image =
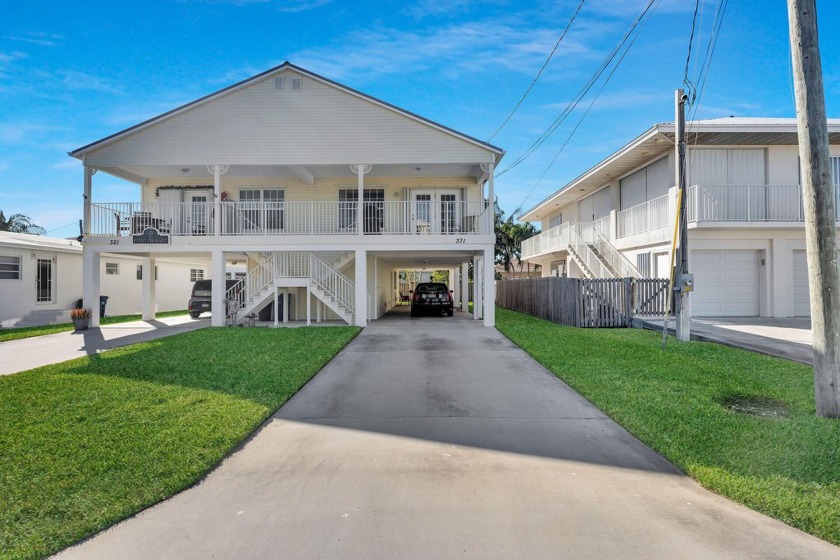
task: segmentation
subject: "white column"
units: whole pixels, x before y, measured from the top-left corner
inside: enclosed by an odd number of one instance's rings
[[[321,314],[322,306],[320,299],[316,299],[316,323],[320,324],[322,321],[322,312]]]
[[[474,320],[482,319],[483,314],[483,304],[482,306],[483,296],[482,284],[483,276],[483,269],[481,265],[482,258],[477,256],[473,258],[473,316]]]
[[[362,236],[364,233],[363,213],[364,201],[364,175],[371,171],[372,166],[368,164],[354,164],[350,166],[352,172],[357,174],[358,197],[357,200],[356,216],[357,234]]]
[[[460,288],[461,284],[458,277],[459,268],[455,268],[449,270],[449,288],[453,291],[452,298],[453,304],[453,308],[457,308],[460,304],[461,298],[460,296],[461,292]]]
[[[494,168],[495,156],[494,154],[493,159],[488,165],[488,192],[489,208],[487,225],[487,229],[483,233],[494,233],[495,207],[494,176]]]
[[[367,323],[367,309],[368,305],[367,290],[367,252],[363,249],[356,249],[355,254],[355,325],[365,327]]]
[[[495,289],[494,266],[494,248],[493,246],[484,249],[483,266],[483,281],[484,327],[495,327]]]
[[[469,263],[465,262],[461,264],[461,308],[463,312],[468,312],[469,290],[468,277],[469,267]]]
[[[311,305],[312,295],[310,290],[310,286],[307,286],[306,291],[306,322],[307,326],[311,326]]]
[[[274,328],[279,328],[280,318],[279,312],[280,306],[280,293],[279,288],[277,284],[277,280],[275,278],[274,284],[272,308],[273,306],[273,324]]]
[[[83,250],[83,306],[90,310],[91,315],[90,322],[91,327],[99,327],[100,291],[100,253],[94,251],[86,245]]]
[[[283,323],[286,324],[289,322],[289,300],[290,302],[289,293],[289,288],[284,288],[282,292],[283,308]]]
[[[152,257],[143,257],[141,263],[142,285],[142,320],[149,321],[155,320],[156,294],[156,285],[154,272],[155,264],[155,259]]]
[[[221,226],[222,222],[221,211],[221,175],[225,174],[229,169],[229,165],[222,165],[217,164],[213,165],[208,165],[207,170],[214,175],[214,202],[213,206],[214,222],[214,235],[218,236],[221,235]]]
[[[91,231],[91,219],[92,185],[92,177],[95,173],[96,169],[90,166],[85,165],[83,168],[84,174],[83,208],[83,232],[85,235],[89,235]]]
[[[211,271],[212,286],[211,295],[211,305],[212,309],[211,326],[216,327],[222,327],[226,325],[227,303],[225,299],[226,273],[225,253],[219,249],[212,250]]]

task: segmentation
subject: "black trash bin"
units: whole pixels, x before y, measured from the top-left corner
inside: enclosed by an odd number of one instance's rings
[[[102,295],[101,297],[100,295],[100,318],[104,317],[105,315],[105,311],[107,302],[110,296],[106,296]]]

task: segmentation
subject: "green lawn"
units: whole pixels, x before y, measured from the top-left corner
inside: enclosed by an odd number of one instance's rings
[[[815,417],[813,373],[812,367],[710,343],[692,342],[684,345],[670,339],[666,349],[661,349],[661,333],[630,329],[580,329],[563,326],[497,307],[497,329],[653,449],[659,452],[705,487],[830,542],[840,545],[840,420]],[[726,405],[747,400],[781,414],[774,416],[735,413]]]
[[[204,329],[0,378],[0,558],[35,558],[53,553],[195,483],[300,388],[361,330],[354,327],[314,327],[289,329]]]
[[[74,328],[72,323],[62,323],[58,324],[32,327],[10,328],[0,328],[0,342],[63,332],[70,331]],[[107,316],[100,319],[100,324],[105,325],[141,320],[143,315],[136,314],[135,315]],[[185,315],[189,312],[186,310],[176,310],[178,311],[160,312],[155,314],[157,319],[175,316]]]

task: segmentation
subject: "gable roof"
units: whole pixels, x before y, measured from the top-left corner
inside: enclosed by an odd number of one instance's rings
[[[622,177],[674,149],[675,127],[673,121],[656,124],[603,160],[568,183],[520,216],[522,220],[534,221],[547,217],[555,206],[562,206],[588,195],[618,178]],[[795,118],[761,118],[727,117],[723,118],[691,121],[686,122],[687,142],[690,146],[739,146],[796,145],[798,141],[797,122]],[[829,144],[840,145],[840,119],[828,119]]]
[[[286,61],[280,65],[227,87],[118,132],[69,152],[70,156],[82,159],[84,155],[158,123],[237,91],[288,69],[293,70],[312,79],[373,103],[384,108],[492,152],[498,155],[497,161],[504,155],[505,151],[498,147],[470,136],[364,93],[346,86]]]

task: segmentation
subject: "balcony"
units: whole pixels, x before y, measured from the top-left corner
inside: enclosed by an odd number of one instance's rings
[[[221,214],[221,227],[219,235],[226,236],[357,235],[357,202],[228,202],[218,204]],[[492,224],[488,225],[487,206],[482,202],[377,201],[364,203],[362,210],[362,226],[364,235],[475,235],[492,233]],[[178,237],[215,236],[215,203],[209,202],[144,203],[97,203],[91,205],[90,235],[108,237],[139,234],[148,228],[155,228],[159,233]]]
[[[688,188],[687,214],[689,223],[717,222],[804,222],[804,214],[802,198],[802,187],[798,185],[729,185],[719,186],[695,185]],[[835,208],[840,221],[840,186],[835,186]]]

